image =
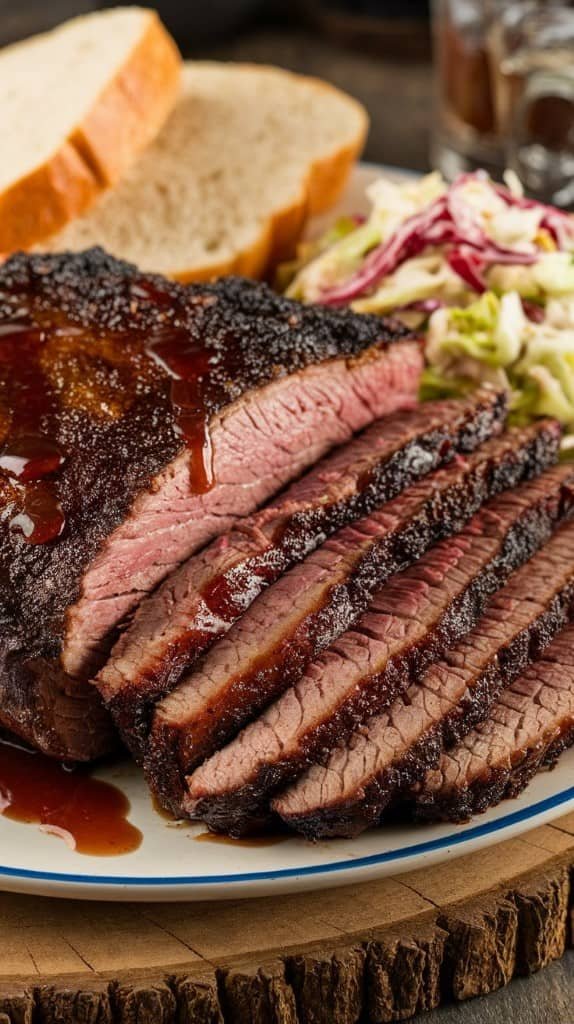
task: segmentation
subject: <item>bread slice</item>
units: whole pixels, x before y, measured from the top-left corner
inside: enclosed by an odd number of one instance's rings
[[[76,18],[53,31],[0,50],[0,81],[2,158],[0,162],[0,252],[7,253],[40,242],[87,209],[103,190],[116,183],[138,153],[155,137],[178,99],[181,62],[176,46],[154,12],[133,6]]]
[[[365,110],[350,97],[323,82],[265,66],[195,62],[184,65],[183,93],[175,110],[155,142],[140,158],[116,189],[104,196],[88,214],[75,222],[49,241],[49,248],[79,250],[98,243],[117,256],[133,261],[146,271],[158,271],[181,280],[204,279],[230,272],[260,277],[272,263],[290,253],[308,215],[326,210],[338,197],[363,145],[368,124]]]

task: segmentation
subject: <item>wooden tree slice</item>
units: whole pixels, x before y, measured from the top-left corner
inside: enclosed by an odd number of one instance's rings
[[[61,901],[4,894],[0,898],[0,1024],[269,1024],[377,1024],[404,1019],[452,999],[461,1000],[496,990],[517,975],[533,973],[563,954],[569,936],[570,871],[574,864],[574,813],[522,837],[452,862],[374,883],[295,896],[209,904],[120,904]]]

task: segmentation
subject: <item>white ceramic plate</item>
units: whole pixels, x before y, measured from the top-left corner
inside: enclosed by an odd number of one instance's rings
[[[98,776],[120,787],[128,795],[132,806],[130,820],[143,832],[143,843],[135,853],[106,859],[76,854],[58,837],[41,832],[36,826],[19,824],[0,817],[0,889],[72,898],[131,900],[208,900],[249,897],[339,886],[413,870],[468,853],[515,836],[574,809],[574,749],[564,755],[555,771],[540,774],[518,800],[507,801],[465,826],[423,825],[385,827],[352,840],[327,841],[313,844],[294,838],[271,845],[250,847],[239,844],[196,841],[205,830],[202,826],[172,824],[154,810],[139,771],[128,761],[98,772]]]
[[[508,801],[464,826],[393,826],[370,832],[353,841],[340,840],[313,844],[294,838],[272,845],[252,846],[196,840],[205,831],[201,826],[177,825],[155,813],[140,772],[128,761],[100,770],[97,776],[120,787],[131,802],[130,820],[143,832],[143,843],[135,853],[107,859],[76,854],[58,837],[41,832],[35,825],[18,824],[0,816],[0,888],[19,892],[88,899],[144,900],[207,900],[249,897],[339,886],[421,868],[511,838],[574,809],[574,749],[564,755],[555,771],[539,775],[517,801]],[[357,171],[341,210],[360,212],[364,207],[364,185],[378,171],[365,165]]]

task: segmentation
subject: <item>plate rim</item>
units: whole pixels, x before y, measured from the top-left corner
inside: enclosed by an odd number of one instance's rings
[[[281,868],[237,874],[189,876],[148,876],[94,875],[77,873],[40,871],[35,869],[19,869],[0,865],[0,877],[66,885],[165,889],[184,887],[207,887],[251,885],[278,880],[358,872],[378,865],[404,861],[409,858],[433,855],[469,844],[525,823],[536,817],[549,814],[569,803],[574,803],[574,785],[536,802],[489,821],[484,821],[463,831],[451,832],[444,836],[378,853],[321,864]]]

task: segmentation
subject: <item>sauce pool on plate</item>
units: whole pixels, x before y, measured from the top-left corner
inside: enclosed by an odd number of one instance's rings
[[[194,837],[196,842],[205,842],[226,845],[233,847],[240,847],[251,848],[273,846],[286,841],[288,836],[281,834],[271,834],[259,836],[233,837],[207,831],[201,833]]]
[[[127,820],[130,809],[129,801],[121,791],[110,784],[94,778],[83,768],[69,769],[57,762],[8,742],[0,742],[0,811],[5,817],[18,822],[38,825],[41,830],[60,837],[79,854],[98,856],[115,856],[133,852],[141,845],[142,833]]]

